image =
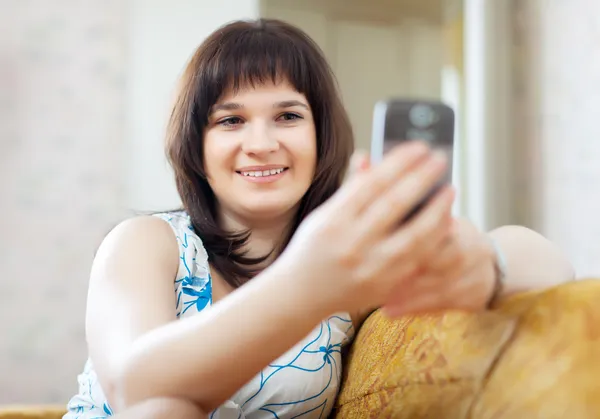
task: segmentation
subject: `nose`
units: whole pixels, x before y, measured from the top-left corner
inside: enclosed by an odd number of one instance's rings
[[[246,133],[246,134],[242,142],[242,151],[247,154],[256,155],[262,155],[274,152],[279,149],[279,143],[274,133],[267,124],[255,122]]]

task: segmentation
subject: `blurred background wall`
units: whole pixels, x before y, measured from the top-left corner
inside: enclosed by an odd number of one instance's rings
[[[125,144],[124,132],[126,117],[125,91],[127,74],[127,9],[121,1],[2,1],[0,16],[0,174],[0,402],[61,400],[75,388],[74,374],[80,364],[85,347],[83,321],[88,273],[95,248],[112,223],[123,215]]]
[[[460,195],[456,213],[472,218],[483,229],[507,223],[520,223],[537,229],[565,249],[582,277],[600,273],[599,215],[600,147],[600,108],[600,4],[594,0],[426,0],[336,0],[299,2],[284,0],[53,0],[0,0],[0,399],[0,403],[65,402],[76,390],[76,377],[85,359],[84,312],[89,268],[95,249],[106,232],[118,221],[139,211],[173,208],[179,203],[162,150],[162,137],[175,82],[187,59],[207,34],[228,20],[265,16],[282,18],[305,29],[325,51],[338,77],[344,101],[353,122],[358,147],[369,148],[372,106],[377,99],[395,95],[443,99],[457,111],[455,179]]]

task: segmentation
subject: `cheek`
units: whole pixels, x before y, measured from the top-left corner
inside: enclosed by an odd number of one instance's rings
[[[204,138],[203,150],[204,152],[204,160],[203,162],[206,174],[209,179],[217,178],[223,175],[225,171],[230,172],[233,151],[226,145],[229,143],[218,135],[212,134],[207,134]]]
[[[311,182],[316,170],[317,162],[317,158],[316,147],[313,146],[305,150],[306,154],[304,155],[306,164],[306,169],[310,174]]]
[[[309,132],[303,132],[302,135],[298,136],[291,146],[297,162],[303,173],[313,175],[316,169],[317,161],[317,147],[316,136],[313,130],[306,130]]]

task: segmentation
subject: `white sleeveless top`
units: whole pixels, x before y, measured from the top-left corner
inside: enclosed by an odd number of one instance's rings
[[[324,320],[307,336],[281,357],[269,365],[242,388],[229,400],[209,415],[211,419],[279,419],[300,417],[326,419],[332,409],[339,387],[342,373],[341,348],[351,340],[354,334],[351,318],[346,312]],[[212,306],[212,285],[207,253],[200,238],[195,234],[189,218],[183,211],[156,215],[170,224],[176,236],[180,251],[180,262],[174,286],[177,318],[196,315]],[[92,362],[88,358],[83,373],[78,376],[79,392],[69,401],[64,419],[78,419],[107,418],[113,414],[99,383]]]

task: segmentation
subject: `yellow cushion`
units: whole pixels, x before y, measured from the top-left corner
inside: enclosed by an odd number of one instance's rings
[[[66,412],[64,406],[0,406],[0,419],[61,419]]]
[[[334,418],[388,417],[393,418],[542,418],[600,418],[600,293],[600,281],[589,280],[569,283],[543,292],[519,295],[507,300],[495,311],[473,314],[453,312],[432,316],[407,317],[392,322],[377,311],[363,325],[351,350]]]

